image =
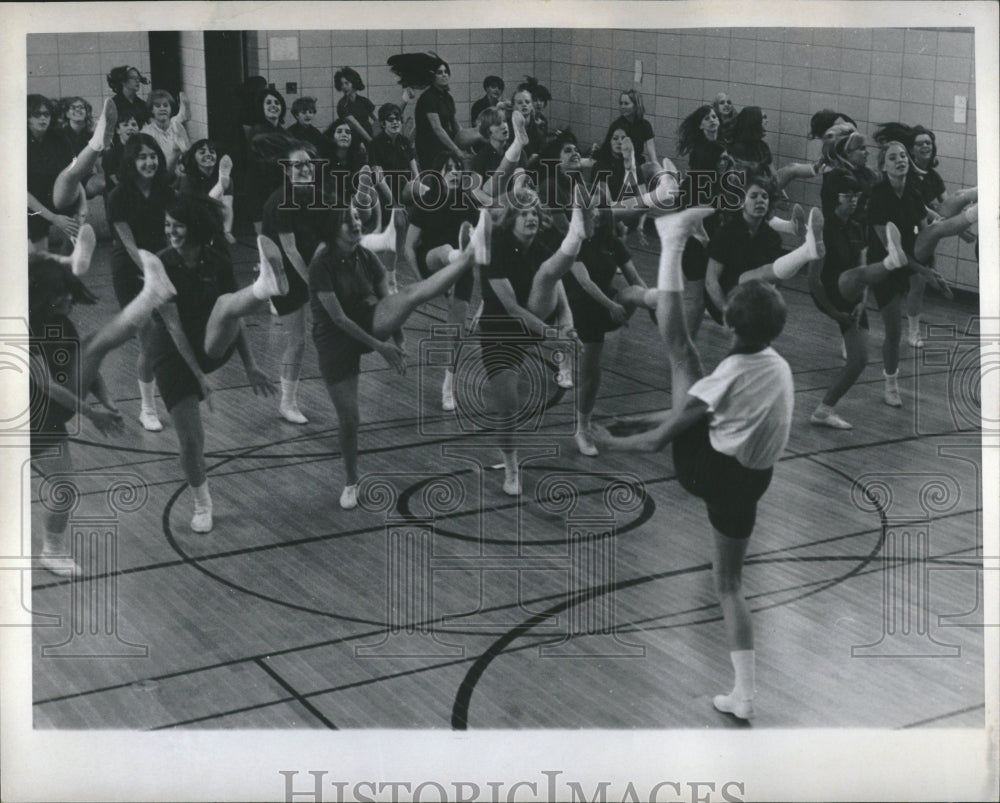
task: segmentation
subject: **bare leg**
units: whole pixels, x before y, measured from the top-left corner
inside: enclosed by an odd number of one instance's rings
[[[338,415],[338,440],[345,471],[345,489],[357,485],[359,477],[358,472],[358,434],[360,423],[360,417],[358,403],[358,377],[354,376],[340,381],[326,383],[327,391]]]
[[[498,433],[505,472],[503,492],[512,496],[518,496],[521,491],[518,460],[513,433],[517,416],[521,406],[518,383],[518,372],[511,370],[498,370],[489,379],[490,392],[496,403],[502,422],[498,429]]]
[[[575,439],[578,450],[586,456],[596,456],[598,451],[591,438],[590,431],[591,416],[595,405],[601,379],[601,362],[603,343],[584,343],[582,347],[578,372],[579,388],[577,399],[577,407],[578,421]]]
[[[194,496],[194,508],[191,524],[193,532],[208,533],[213,528],[212,511],[212,502],[208,487],[204,456],[204,430],[200,412],[200,404],[197,396],[187,396],[171,409],[170,414],[178,437],[181,467]]]
[[[978,210],[976,205],[968,208],[957,214],[947,218],[939,220],[920,231],[914,245],[914,256],[917,261],[924,262],[932,258],[935,249],[938,242],[946,237],[957,235],[971,227],[978,219]]]
[[[688,330],[692,339],[696,337],[704,317],[706,307],[705,300],[704,280],[688,281],[686,285],[686,302],[685,313],[688,325]]]
[[[193,487],[204,485],[206,479],[206,473],[204,455],[204,430],[200,415],[199,400],[197,396],[187,396],[171,409],[170,414],[178,436],[180,465],[187,481]]]
[[[399,330],[414,310],[422,304],[445,293],[473,264],[473,251],[468,247],[444,267],[425,279],[400,289],[396,294],[387,296],[379,301],[374,313],[372,332],[374,337],[384,340]]]
[[[907,340],[910,346],[918,348],[923,346],[920,336],[920,318],[927,279],[918,273],[914,273],[909,276],[909,290],[906,297],[905,310],[909,324]]]
[[[281,317],[282,326],[284,330],[285,346],[282,354],[280,379],[281,393],[279,404],[279,414],[291,423],[304,424],[309,420],[298,410],[297,389],[305,347],[306,304],[298,309]]]
[[[791,252],[780,257],[772,263],[741,274],[739,279],[740,283],[755,279],[770,282],[791,278],[803,267],[811,261],[823,258],[825,254],[825,247],[823,241],[823,217],[819,209],[813,208],[810,213],[807,225],[805,242]]]
[[[685,318],[684,301],[683,292],[667,292],[659,291],[658,297],[657,317],[667,350],[671,373],[671,388],[672,408],[681,409],[689,388],[705,375],[699,354],[690,336]]]
[[[854,384],[867,366],[869,336],[868,331],[859,327],[854,327],[842,333],[847,355],[846,364],[826,393],[810,420],[814,424],[839,429],[851,429],[852,425],[835,413],[834,408],[838,402]]]
[[[80,572],[80,567],[72,559],[72,544],[66,539],[66,530],[70,513],[47,509],[44,518],[44,539],[39,556],[42,566],[55,575],[63,577],[70,577]],[[71,474],[73,469],[68,440],[63,439],[51,455],[32,457],[32,467],[44,477],[49,477],[59,474]]]
[[[884,367],[883,371],[885,379],[884,398],[885,403],[894,407],[902,407],[902,402],[899,395],[898,380],[899,351],[902,332],[902,300],[897,296],[881,310],[885,330],[882,351]]]
[[[214,359],[219,359],[236,340],[242,330],[241,318],[260,309],[274,296],[280,296],[288,293],[288,283],[280,250],[272,241],[259,235],[258,242],[260,272],[254,283],[235,292],[222,295],[215,302],[207,324],[204,344],[206,355]]]
[[[727,640],[736,676],[735,687],[729,695],[717,695],[713,701],[715,708],[749,720],[753,715],[752,699],[754,695],[754,651],[753,629],[750,611],[746,603],[742,586],[742,570],[749,539],[737,539],[728,537],[713,528],[714,555],[713,560],[713,580],[723,615]]]
[[[539,267],[534,277],[527,305],[529,310],[543,320],[553,313],[558,301],[557,289],[562,276],[569,271],[575,261],[583,240],[593,235],[595,214],[595,198],[584,199],[581,189],[577,187],[574,192],[574,206],[571,216],[569,228],[559,249]]]
[[[84,193],[82,185],[90,178],[98,161],[101,157],[103,150],[111,145],[117,119],[117,108],[112,99],[107,98],[103,110],[95,126],[94,134],[90,142],[65,169],[61,171],[55,182],[53,189],[53,205],[57,211],[65,211],[75,206]]]
[[[970,188],[959,190],[946,196],[942,201],[937,211],[943,218],[947,218],[957,215],[967,206],[978,201],[978,188]]]

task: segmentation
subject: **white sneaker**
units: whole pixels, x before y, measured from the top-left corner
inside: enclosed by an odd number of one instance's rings
[[[910,331],[907,338],[908,345],[912,347],[918,349],[923,348],[923,342],[920,336],[919,332]]]
[[[39,557],[40,563],[46,570],[59,577],[71,577],[81,573],[80,567],[75,562],[72,557],[65,554],[60,554],[55,548],[44,545]]]
[[[504,494],[511,496],[520,496],[522,490],[519,477],[513,478],[505,478],[502,488]]]
[[[849,430],[853,429],[853,425],[848,422],[837,414],[832,412],[824,416],[815,411],[811,416],[810,423],[821,426],[844,430]]]
[[[309,423],[307,419],[297,406],[297,403],[293,402],[288,404],[284,403],[279,404],[279,416],[290,423],[301,425]]]
[[[163,426],[159,419],[155,410],[141,410],[139,420],[144,429],[151,432],[158,432],[163,430]]]
[[[213,526],[212,508],[198,509],[196,506],[191,522],[191,528],[193,532],[200,533],[207,533],[211,531]]]
[[[738,718],[745,720],[751,720],[755,715],[753,700],[736,700],[730,695],[718,695],[713,698],[713,704],[716,709],[722,712],[731,714]]]
[[[456,403],[453,390],[449,388],[442,388],[442,395],[441,406],[443,411],[454,411],[456,408]]]
[[[883,398],[884,403],[890,406],[899,408],[903,406],[898,386],[897,384],[891,384],[886,381]]]
[[[341,508],[345,510],[349,510],[355,508],[357,505],[357,496],[358,488],[357,484],[345,486],[340,497],[339,503]]]
[[[574,440],[578,450],[583,456],[594,457],[599,454],[598,449],[591,439],[588,431],[582,429],[578,429],[574,436]]]

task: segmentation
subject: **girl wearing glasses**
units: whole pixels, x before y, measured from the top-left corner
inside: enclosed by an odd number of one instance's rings
[[[962,205],[955,206],[954,199],[946,199],[946,187],[940,175],[935,169],[938,164],[936,138],[934,132],[920,125],[910,126],[900,123],[888,123],[880,126],[874,135],[877,141],[897,140],[905,145],[910,159],[910,170],[907,175],[907,181],[917,191],[924,203],[931,222],[958,212]],[[926,282],[918,273],[910,276],[910,285],[905,304],[908,321],[908,344],[917,349],[923,345],[920,336],[920,319]],[[967,230],[958,235],[966,242],[975,242],[976,238]],[[933,265],[933,254],[929,262]]]
[[[317,154],[308,143],[298,142],[290,145],[284,156],[286,177],[292,188],[291,204],[285,204],[285,187],[281,186],[270,195],[263,208],[262,233],[279,247],[289,287],[287,294],[272,299],[272,303],[280,319],[284,342],[281,364],[280,384],[281,388],[278,409],[279,416],[290,423],[301,425],[308,423],[308,419],[300,410],[298,400],[298,386],[305,346],[308,293],[308,267],[320,242],[321,227],[328,212],[324,205],[314,203],[314,178],[316,170],[323,169],[321,164],[313,164]]]

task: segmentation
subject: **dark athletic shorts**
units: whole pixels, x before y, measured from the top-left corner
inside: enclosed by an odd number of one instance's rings
[[[288,293],[283,296],[273,296],[271,300],[279,316],[287,315],[300,309],[309,301],[309,293],[307,284],[291,264],[286,259],[284,266],[288,281],[289,287]]]
[[[774,468],[762,470],[746,468],[733,457],[719,453],[710,443],[707,417],[673,441],[674,466],[680,484],[689,492],[705,501],[709,519],[714,529],[731,538],[744,539],[751,535],[756,519],[757,503],[769,486]]]
[[[465,271],[454,285],[452,291],[456,299],[468,303],[471,299],[473,293],[475,277],[474,269],[470,269]],[[422,279],[428,278],[432,273],[427,266],[426,259],[430,249],[419,247],[415,250],[418,271]]]
[[[143,279],[141,270],[126,253],[113,252],[111,259],[111,268],[113,288],[120,307],[123,308],[137,296],[143,287]]]
[[[841,295],[838,284],[835,277],[829,280],[823,277],[823,286],[827,297],[830,302],[838,311],[848,313],[852,312],[857,303],[852,304]],[[870,329],[867,312],[863,312],[859,322],[859,327],[866,330]],[[827,314],[820,305],[815,296],[811,296],[815,305],[822,313]],[[849,326],[838,322],[841,334],[848,330]]]
[[[909,290],[909,278],[913,271],[905,267],[894,270],[887,278],[871,287],[878,309],[881,310],[890,304],[894,299],[905,297]]]
[[[373,350],[345,333],[334,333],[326,332],[318,335],[314,326],[313,335],[317,350],[320,373],[326,383],[336,383],[359,375],[361,356]],[[372,333],[375,305],[367,305],[359,312],[359,316],[354,319],[357,324],[368,333]]]
[[[606,333],[620,329],[622,324],[616,323],[611,317],[610,310],[587,295],[575,295],[570,298],[570,304],[573,315],[574,323],[581,343],[592,344],[603,343]]]
[[[190,396],[195,396],[201,401],[204,397],[197,379],[175,347],[155,355],[152,359],[154,375],[158,389],[168,411],[172,410],[180,401]],[[217,359],[210,358],[192,344],[200,368],[205,375],[210,374],[226,363],[237,349],[234,342],[221,357]]]

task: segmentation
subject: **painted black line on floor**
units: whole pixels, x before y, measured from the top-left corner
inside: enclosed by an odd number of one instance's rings
[[[198,557],[200,562],[290,547],[332,539],[378,532],[384,527],[383,523],[355,530],[343,531],[277,543],[265,544],[217,553],[211,553]],[[858,449],[878,448],[884,446],[931,438],[951,437],[957,434],[971,434],[971,430],[958,433],[942,433],[923,435],[905,436],[863,444],[835,446],[802,453],[787,452],[779,459],[780,463],[803,458],[808,459],[813,457]],[[183,559],[178,561],[165,561],[124,570],[120,570],[116,574],[128,574],[174,567],[189,562]],[[665,484],[676,480],[676,474],[641,480],[646,487]],[[73,580],[63,579],[33,585],[33,589],[40,590],[69,584]],[[254,468],[218,474],[212,476],[233,476],[260,470],[263,468]],[[490,507],[494,510],[503,510],[517,506],[518,502],[503,502]],[[454,513],[448,518],[457,518],[480,514],[479,509]],[[156,483],[153,487],[184,481],[173,479]],[[116,573],[101,573],[90,578],[96,580],[111,576]],[[234,455],[226,459],[224,463],[237,459],[240,455]],[[183,484],[177,495],[183,490]]]
[[[386,631],[384,627],[375,630],[348,635],[322,641],[176,671],[143,679],[158,682],[260,660],[323,648],[382,635]],[[470,657],[409,671],[371,678],[337,687],[306,693],[307,697],[362,685],[369,685],[378,681],[417,672],[472,661],[476,657]],[[710,570],[710,564],[706,563],[658,573],[625,581],[635,586],[664,579]],[[42,705],[126,688],[140,681],[135,680],[38,700],[32,705]],[[525,604],[534,604],[564,597],[563,591],[552,594],[485,609],[482,613],[510,610]],[[626,628],[625,632],[641,632],[675,628],[720,621],[721,615],[701,620],[651,628],[645,627]],[[544,643],[562,641],[562,636],[526,633],[524,637],[531,637],[537,640],[525,646],[508,648],[505,653],[512,653]],[[631,620],[633,625],[719,607],[717,602],[683,611],[660,615],[650,619]],[[761,592],[754,598],[777,595],[828,581],[818,580],[799,585]],[[183,721],[196,722],[246,710],[269,706],[271,702]],[[489,633],[449,630],[457,635],[466,635],[487,638]],[[822,560],[862,560],[865,556],[830,556]],[[866,530],[841,537],[854,537],[879,531]],[[771,551],[767,554],[799,548],[804,545],[796,545]],[[757,557],[748,562],[765,564],[771,561]],[[964,515],[968,512],[946,514],[942,519]],[[870,574],[880,570],[876,568],[855,575]],[[436,624],[436,620],[417,624],[413,626]],[[968,548],[951,553],[965,552]],[[284,702],[288,700],[277,700],[272,703]],[[965,560],[958,565],[968,565]]]
[[[310,703],[274,670],[268,666],[266,659],[258,658],[253,662],[271,677],[303,707],[314,716],[327,728],[333,730],[337,730],[336,725],[314,706]]]
[[[513,628],[494,642],[473,664],[460,685],[453,703],[451,724],[453,729],[466,730],[469,724],[468,719],[472,696],[479,681],[496,658],[503,653],[508,645],[547,619],[581,603],[620,589],[637,585],[648,580],[613,582],[601,587],[588,589],[533,616]],[[815,595],[846,581],[865,568],[880,552],[885,539],[886,515],[879,500],[871,496],[871,501],[877,506],[881,525],[881,533],[871,551],[844,574],[790,599],[763,606],[762,610],[786,605],[793,601]],[[813,461],[818,465],[834,472],[853,482],[844,472],[817,461]]]

